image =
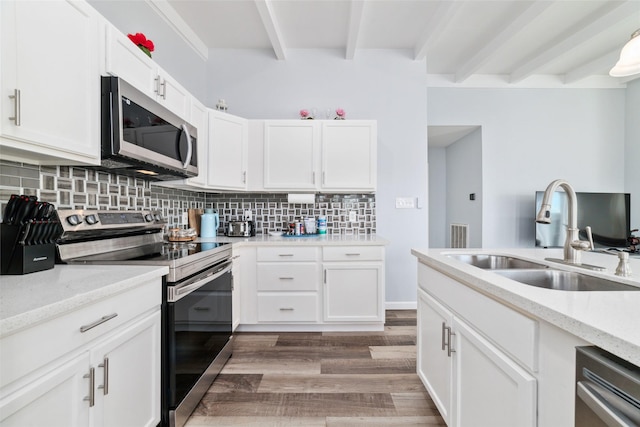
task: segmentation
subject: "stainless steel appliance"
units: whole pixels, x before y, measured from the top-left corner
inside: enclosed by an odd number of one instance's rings
[[[602,426],[635,427],[640,426],[640,368],[597,347],[576,347],[576,387],[575,410],[575,427],[598,427]]]
[[[248,220],[242,220],[240,221],[231,221],[227,223],[226,235],[232,237],[246,237],[255,236],[255,222]]]
[[[101,168],[120,174],[129,175],[154,180],[173,180],[198,175],[197,160],[197,129],[148,96],[139,91],[125,81],[116,77],[102,77],[102,99],[101,110],[102,120],[101,149]],[[164,96],[162,88],[157,87],[158,96]]]
[[[164,265],[170,268],[163,291],[162,384],[163,390],[162,417],[164,426],[182,426],[222,368],[232,352],[232,303],[231,246],[224,243],[165,242],[163,236],[164,220],[158,213],[147,211],[102,211],[58,210],[64,232],[57,246],[60,261],[71,264]]]

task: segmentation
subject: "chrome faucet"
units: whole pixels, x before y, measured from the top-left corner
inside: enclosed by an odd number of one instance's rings
[[[536,218],[536,222],[544,224],[551,224],[551,200],[554,193],[558,187],[562,187],[569,200],[568,218],[566,238],[564,246],[564,257],[562,260],[553,258],[547,258],[547,260],[594,270],[605,270],[605,268],[581,263],[580,257],[581,251],[594,250],[594,245],[590,226],[584,227],[589,241],[579,240],[579,230],[577,224],[577,198],[575,192],[569,183],[564,180],[558,179],[551,182],[546,189],[543,198],[541,206]]]

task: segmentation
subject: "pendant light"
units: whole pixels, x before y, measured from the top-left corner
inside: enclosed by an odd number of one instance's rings
[[[622,49],[620,54],[620,58],[614,67],[610,70],[609,74],[614,77],[623,77],[640,74],[640,28],[631,35],[631,38]]]

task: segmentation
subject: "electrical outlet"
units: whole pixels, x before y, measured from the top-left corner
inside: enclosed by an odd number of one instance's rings
[[[409,197],[397,197],[395,201],[395,205],[396,209],[413,209],[416,207],[415,204],[415,198]]]
[[[356,222],[357,220],[357,216],[356,211],[350,211],[349,214],[349,221],[352,222]]]
[[[182,215],[182,219],[181,221],[183,225],[188,226],[188,220],[189,222],[188,216],[188,212],[183,212]]]

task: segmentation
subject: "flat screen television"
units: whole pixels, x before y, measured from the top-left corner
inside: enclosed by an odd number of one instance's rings
[[[628,246],[627,240],[630,229],[630,193],[596,193],[576,192],[578,209],[577,214],[578,225],[581,240],[587,240],[585,226],[591,226],[595,248],[623,248]],[[556,191],[552,197],[551,210],[551,224],[545,224],[535,223],[535,216],[541,207],[544,191],[537,191],[534,216],[535,232],[535,246],[548,248],[563,247],[565,242],[569,203],[567,195],[562,191]]]

